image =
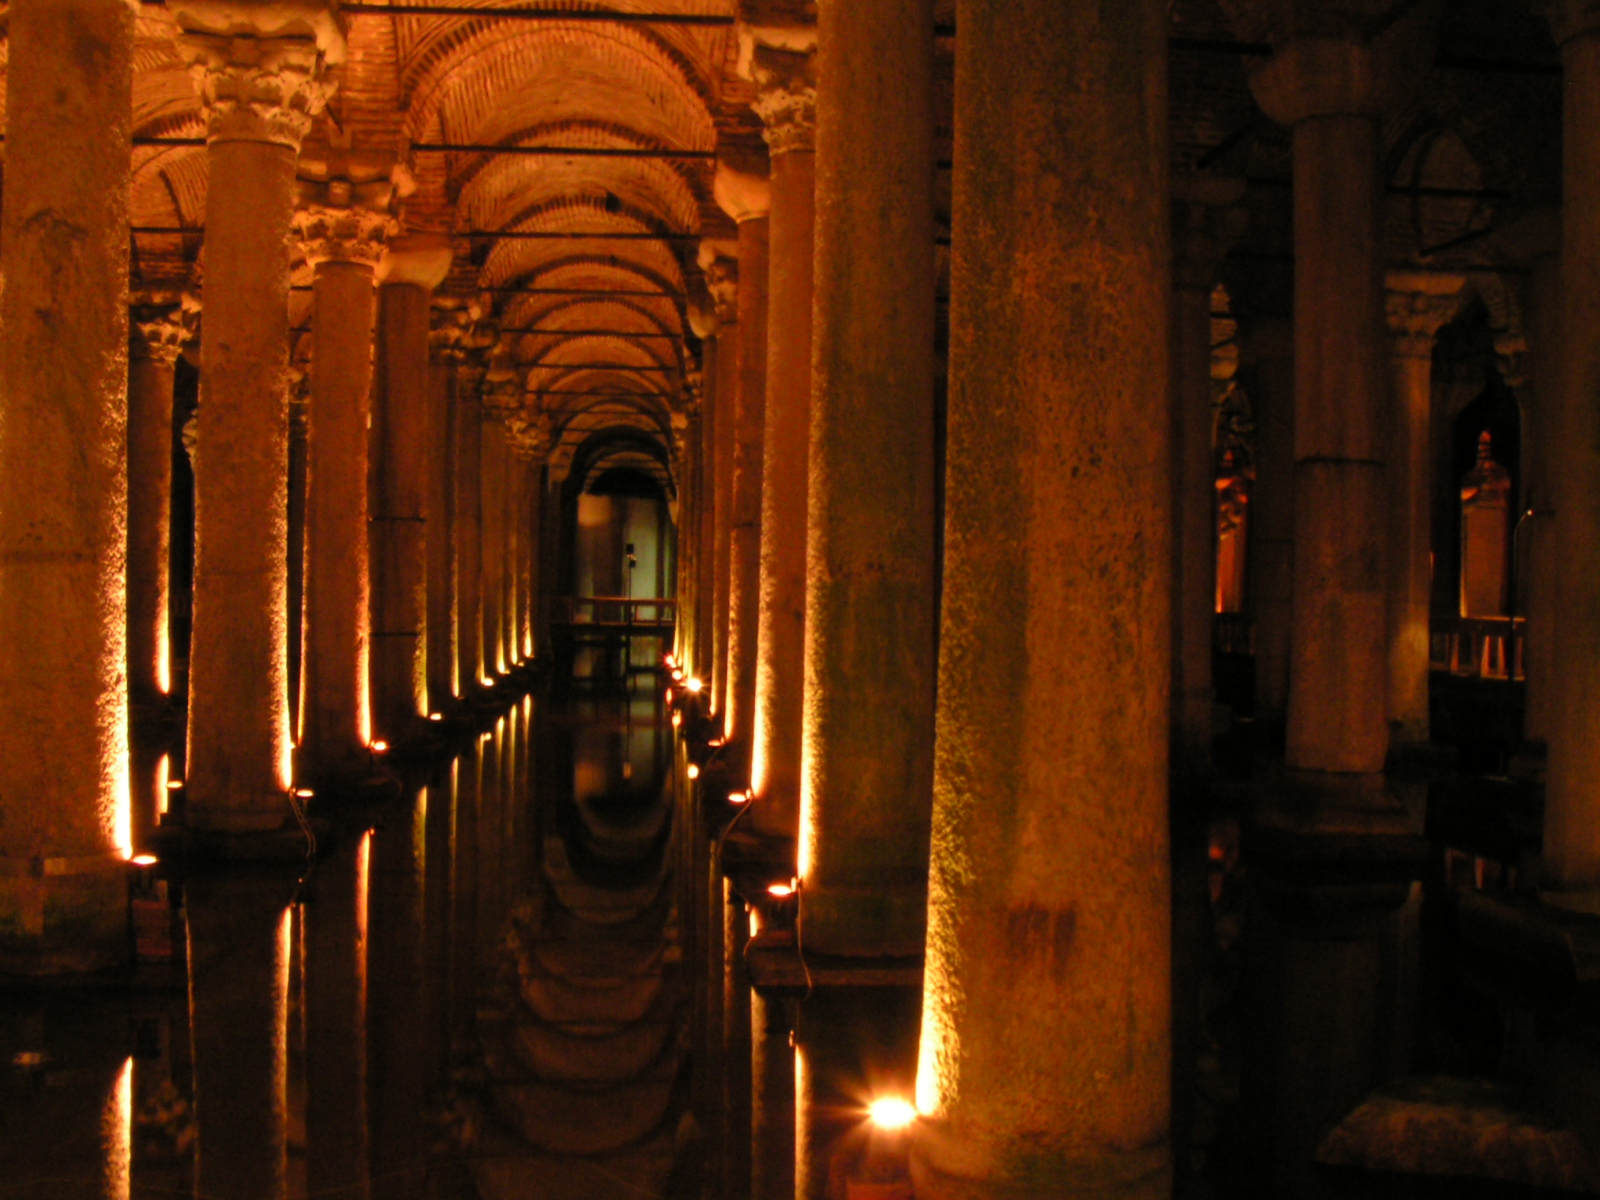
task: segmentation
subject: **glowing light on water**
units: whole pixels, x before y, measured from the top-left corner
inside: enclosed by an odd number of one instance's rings
[[[918,1115],[915,1107],[905,1099],[897,1097],[887,1097],[872,1101],[868,1108],[869,1118],[876,1127],[889,1131],[896,1131],[905,1129],[915,1121]]]
[[[102,1134],[104,1181],[104,1195],[112,1200],[128,1200],[131,1196],[131,1173],[133,1106],[132,1101],[134,1060],[130,1056],[124,1063],[111,1089],[102,1112],[101,1130]]]

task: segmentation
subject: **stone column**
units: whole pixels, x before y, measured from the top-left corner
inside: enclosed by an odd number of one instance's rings
[[[447,238],[421,234],[392,239],[380,264],[379,321],[375,399],[370,441],[372,493],[369,499],[372,579],[372,628],[371,699],[374,733],[395,745],[428,710],[426,671],[428,474],[431,463],[428,346],[432,291],[448,272],[453,254]]]
[[[481,447],[484,418],[478,392],[482,374],[481,368],[465,364],[458,368],[455,415],[455,462],[454,551],[458,669],[458,695],[466,696],[481,683],[488,670],[483,637],[481,563]]]
[[[804,751],[799,850],[800,914],[807,951],[869,955],[917,952],[923,941],[935,675],[934,348],[932,5],[928,0],[900,0],[871,6],[824,0],[820,5],[816,153],[815,300],[809,475]]]
[[[713,330],[702,334],[702,392],[700,408],[700,450],[696,464],[699,486],[696,570],[697,575],[695,633],[692,657],[692,673],[701,679],[703,686],[710,686],[715,678],[714,604],[716,592],[716,453],[718,422],[716,393],[719,347],[712,318]]]
[[[368,446],[375,310],[374,271],[389,227],[387,178],[363,189],[367,203],[352,205],[357,189],[346,179],[301,184],[310,202],[296,222],[313,275],[311,391],[308,426],[301,733],[297,763],[299,778],[320,788],[355,782],[367,769],[369,622],[368,528]]]
[[[130,714],[130,789],[132,845],[144,849],[158,818],[164,789],[159,770],[160,759],[169,749],[165,718],[171,685],[169,632],[170,606],[171,493],[173,450],[173,391],[177,358],[194,333],[198,307],[173,293],[141,295],[134,308],[128,388],[127,661]]]
[[[288,244],[294,212],[296,153],[312,117],[325,101],[324,67],[342,58],[345,42],[333,12],[319,3],[243,6],[223,0],[178,0],[168,8],[183,31],[179,46],[196,70],[208,123],[205,308],[201,350],[203,389],[198,421],[196,565],[189,677],[188,822],[199,827],[240,831],[278,828],[288,819],[289,751],[286,603],[287,405],[283,381],[288,362]],[[241,20],[246,10],[260,14],[255,26]]]
[[[1175,769],[1185,778],[1209,766],[1214,696],[1212,677],[1213,628],[1216,606],[1217,519],[1212,360],[1211,298],[1225,254],[1249,217],[1238,205],[1245,191],[1242,179],[1224,178],[1184,178],[1174,190],[1174,337],[1172,354],[1174,529],[1173,552],[1173,756]]]
[[[800,788],[806,585],[807,452],[811,397],[812,291],[815,210],[814,167],[815,82],[811,70],[812,55],[757,47],[754,65],[760,89],[755,107],[763,119],[772,161],[763,486],[761,501],[760,593],[750,787],[758,799],[748,818],[752,830],[791,841],[797,833]]]
[[[505,564],[503,622],[502,638],[506,649],[507,668],[515,668],[521,664],[523,657],[520,629],[521,594],[523,589],[522,562],[522,545],[524,538],[521,522],[525,492],[526,466],[517,447],[514,431],[508,430],[507,443],[504,529],[505,533]]]
[[[715,441],[713,452],[713,597],[712,601],[713,655],[711,678],[712,706],[726,726],[730,608],[730,575],[736,405],[739,385],[738,332],[738,290],[739,268],[738,260],[715,254],[708,243],[702,243],[701,258],[716,308],[718,324],[713,391]]]
[[[342,833],[337,843],[319,860],[303,895],[304,1013],[306,1052],[306,1188],[312,1196],[330,1192],[360,1200],[369,1195],[367,1139],[367,929],[370,835]]]
[[[738,380],[733,412],[729,567],[726,704],[723,708],[725,739],[739,742],[741,755],[747,755],[754,708],[759,591],[764,413],[765,409],[768,263],[770,186],[766,177],[738,172],[719,162],[715,184],[719,205],[738,222]]]
[[[0,664],[0,744],[6,752],[8,778],[0,800],[0,970],[30,973],[107,967],[126,957],[126,882],[119,864],[130,848],[127,805],[127,636],[124,580],[127,491],[128,216],[133,14],[126,0],[25,0],[10,10],[10,45],[18,55],[7,75],[7,175],[0,240],[6,282],[0,325],[0,618],[8,632]]]
[[[1553,416],[1555,435],[1548,473],[1558,484],[1555,525],[1561,556],[1553,615],[1555,642],[1551,682],[1555,705],[1549,727],[1544,843],[1544,858],[1556,889],[1590,891],[1600,886],[1600,779],[1594,756],[1600,741],[1600,700],[1592,685],[1600,663],[1600,604],[1594,565],[1600,553],[1600,447],[1594,431],[1600,426],[1600,346],[1591,334],[1600,319],[1600,137],[1600,8],[1580,0],[1559,0],[1546,5],[1563,59],[1564,128],[1560,283],[1561,334]]]
[[[1397,746],[1425,746],[1429,739],[1429,692],[1432,500],[1430,450],[1432,355],[1436,333],[1453,315],[1466,280],[1463,276],[1390,272],[1387,281],[1387,320],[1391,340],[1392,408],[1386,461],[1389,484],[1388,513],[1388,716],[1391,740]]]
[[[487,676],[494,679],[509,669],[508,649],[505,644],[504,583],[506,569],[505,496],[508,484],[508,452],[505,426],[494,412],[494,405],[484,403],[481,431],[480,504],[481,604],[483,648]],[[490,386],[503,387],[505,380]]]
[[[1095,7],[1025,0],[1004,8],[966,3],[958,9],[956,124],[946,543],[927,950],[912,1167],[917,1197],[1166,1197],[1169,1193],[1169,888],[1167,799],[1170,605],[1170,425],[1159,403],[1169,385],[1171,262],[1168,240],[1166,6],[1156,0]]]
[[[434,527],[427,541],[427,607],[425,659],[429,712],[441,712],[451,705],[458,692],[457,607],[455,588],[456,516],[455,448],[458,365],[462,355],[459,328],[436,329],[433,338],[434,349],[429,371],[430,394],[428,508]]]
[[[1243,350],[1256,369],[1251,395],[1256,419],[1256,475],[1251,504],[1249,559],[1251,605],[1254,619],[1255,669],[1255,716],[1258,723],[1282,731],[1287,708],[1293,563],[1294,485],[1294,362],[1292,321],[1278,317],[1266,317],[1245,323]]]

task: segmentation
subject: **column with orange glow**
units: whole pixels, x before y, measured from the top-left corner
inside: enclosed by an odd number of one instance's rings
[[[129,161],[133,14],[126,0],[27,0],[10,8],[10,44],[18,56],[7,73],[8,161],[0,244],[6,282],[0,325],[0,616],[7,633],[0,661],[0,743],[8,779],[0,798],[0,968],[24,973],[104,967],[125,957],[126,883],[120,862],[128,847],[125,559]]]
[[[696,465],[700,493],[696,508],[697,534],[695,611],[694,634],[690,659],[690,673],[706,686],[715,678],[714,603],[716,591],[716,479],[715,475],[717,426],[716,382],[719,351],[713,305],[702,308],[690,307],[689,318],[696,334],[702,338],[700,396],[700,447]]]
[[[448,318],[436,321],[430,338],[431,352],[429,372],[430,400],[429,428],[428,505],[432,526],[427,543],[427,610],[425,655],[429,712],[442,712],[457,694],[458,630],[455,559],[456,547],[455,508],[458,484],[455,477],[457,422],[456,414],[459,367],[464,354],[464,327]]]
[[[219,0],[183,0],[168,7],[182,30],[179,47],[195,68],[207,117],[206,269],[201,350],[202,394],[198,421],[196,562],[189,678],[188,821],[199,827],[239,831],[277,829],[289,819],[289,713],[287,691],[287,484],[288,246],[295,205],[296,156],[302,139],[325,99],[324,68],[344,55],[344,33],[331,8],[316,4],[252,7],[261,24],[242,22],[240,5]]]
[[[761,500],[760,587],[751,778],[756,802],[749,819],[754,831],[792,841],[797,833],[800,782],[805,620],[808,445],[811,398],[812,292],[815,217],[814,134],[816,96],[812,54],[757,45],[752,54],[759,90],[755,107],[763,119],[772,160],[763,486]],[[785,35],[785,45],[794,46],[797,39]],[[794,31],[815,37],[815,29]]]
[[[374,272],[389,226],[387,173],[365,180],[334,179],[301,182],[309,202],[296,219],[306,258],[313,265],[312,360],[308,428],[301,740],[297,765],[300,781],[321,788],[354,782],[367,767],[369,616],[368,535],[368,441],[375,313]]]
[[[505,639],[506,505],[509,465],[508,433],[499,413],[512,402],[519,388],[514,378],[491,371],[485,383],[480,450],[480,488],[481,620],[486,677],[492,679],[510,669],[509,652]]]
[[[1167,1197],[1169,1188],[1168,762],[1171,466],[1167,396],[1171,291],[1166,84],[1167,5],[1151,0],[1093,6],[1025,0],[1006,6],[958,4],[946,547],[926,963],[912,1168],[918,1198]]]
[[[700,261],[714,303],[717,322],[713,388],[714,422],[712,526],[712,657],[706,682],[710,686],[713,710],[726,721],[729,635],[729,581],[732,527],[731,512],[733,495],[735,410],[739,384],[738,333],[738,261],[724,252],[733,249],[724,243],[701,242]]]
[[[454,508],[454,558],[457,634],[457,695],[463,697],[479,686],[486,673],[486,662],[482,610],[481,550],[481,454],[483,415],[479,392],[484,370],[468,356],[457,367],[454,456],[455,503]]]

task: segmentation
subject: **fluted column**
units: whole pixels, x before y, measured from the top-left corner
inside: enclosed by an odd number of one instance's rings
[[[1592,890],[1600,886],[1600,777],[1595,756],[1600,745],[1600,703],[1592,684],[1600,665],[1600,593],[1595,564],[1600,555],[1600,397],[1600,345],[1592,335],[1600,320],[1600,125],[1600,7],[1582,0],[1561,0],[1546,5],[1562,55],[1564,87],[1562,217],[1559,286],[1561,322],[1552,450],[1547,474],[1558,481],[1555,526],[1561,557],[1557,570],[1552,681],[1555,704],[1550,721],[1543,854],[1556,888]]]
[[[133,310],[128,390],[127,661],[130,714],[130,789],[132,845],[145,848],[164,799],[159,762],[170,747],[163,717],[171,687],[169,633],[172,463],[173,459],[173,392],[177,359],[193,335],[199,308],[176,293],[141,295]]]
[[[799,852],[801,922],[808,951],[856,954],[915,953],[922,945],[932,762],[934,683],[934,340],[932,3],[922,0],[865,5],[825,0],[820,5],[816,151],[815,304],[810,434],[804,743]]]
[[[1168,387],[1171,287],[1167,174],[1166,4],[1151,0],[1096,7],[1026,0],[1003,7],[965,1],[958,6],[946,544],[932,855],[913,1173],[918,1198],[1163,1197],[1170,1195],[1167,745],[1170,588],[1170,422],[1157,402]]]
[[[301,736],[297,767],[301,779],[321,787],[353,782],[365,769],[370,727],[368,706],[369,624],[368,524],[368,441],[375,313],[374,272],[389,227],[387,178],[359,185],[345,179],[301,182],[308,202],[296,221],[306,256],[313,269],[311,393],[308,420]]]
[[[380,267],[377,379],[370,443],[372,458],[369,510],[371,515],[372,617],[371,701],[375,734],[394,744],[427,712],[426,663],[428,501],[428,473],[431,460],[428,343],[432,291],[448,271],[453,253],[447,239],[432,235],[411,235],[391,240]]]
[[[1387,313],[1393,386],[1389,442],[1386,457],[1388,481],[1388,715],[1391,739],[1397,745],[1425,745],[1429,739],[1429,694],[1432,498],[1430,459],[1432,356],[1436,333],[1453,316],[1465,278],[1461,276],[1391,272],[1387,279]]]
[[[0,736],[9,776],[0,800],[0,970],[35,972],[104,967],[126,956],[126,885],[119,863],[128,846],[125,553],[129,164],[133,13],[125,0],[26,0],[10,7],[6,174],[0,249],[6,283],[0,323],[0,616],[7,634],[0,658]]]
[[[757,47],[754,65],[760,89],[755,107],[763,119],[772,162],[767,329],[767,386],[760,544],[760,593],[750,787],[758,799],[750,814],[751,827],[766,835],[792,840],[797,834],[802,750],[806,576],[807,452],[811,398],[812,292],[815,211],[814,136],[816,92],[811,69],[813,55]]]
[[[325,98],[324,67],[343,56],[343,35],[332,10],[320,4],[244,6],[224,0],[176,0],[168,9],[184,32],[179,46],[198,72],[207,122],[206,266],[201,354],[203,390],[198,421],[196,567],[189,677],[188,821],[196,826],[234,830],[275,829],[288,820],[289,750],[286,600],[287,402],[282,383],[288,360],[288,244],[294,212],[296,156],[301,140]],[[259,14],[254,26],[240,22],[244,12]]]
[[[709,244],[702,243],[701,254],[707,282],[713,298],[718,325],[714,358],[715,376],[713,387],[715,441],[713,451],[713,597],[712,601],[713,655],[710,680],[713,707],[726,727],[730,612],[730,576],[736,411],[739,383],[738,330],[738,260],[713,253],[708,257]]]
[[[457,628],[458,695],[465,696],[485,678],[487,663],[483,633],[481,563],[481,453],[483,414],[478,392],[483,369],[467,362],[458,367],[455,416],[455,457],[454,556]]]

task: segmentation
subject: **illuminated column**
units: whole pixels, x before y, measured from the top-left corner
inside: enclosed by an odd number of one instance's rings
[[[750,977],[745,960],[745,949],[749,939],[749,924],[745,903],[725,878],[720,910],[725,929],[721,940],[724,958],[722,976],[723,998],[723,1075],[726,1127],[722,1159],[726,1200],[745,1200],[751,1195],[752,1145],[752,994]]]
[[[455,455],[454,554],[458,665],[458,696],[467,696],[485,676],[487,663],[483,633],[481,561],[481,451],[484,417],[479,396],[483,368],[465,362],[457,368],[454,451]]]
[[[958,11],[946,546],[926,965],[912,1169],[918,1199],[1169,1196],[1168,774],[1170,582],[1170,422],[1159,398],[1169,389],[1171,267],[1168,238],[1166,4],[1151,0],[1099,7],[1027,0],[1003,8],[964,2]]]
[[[461,329],[445,325],[432,334],[433,352],[429,370],[430,400],[428,486],[428,509],[433,525],[427,541],[427,608],[425,657],[429,711],[440,712],[452,702],[457,692],[458,655],[457,650],[458,623],[455,584],[456,522],[455,507],[458,484],[454,474],[459,365],[464,353],[460,343]]]
[[[1173,547],[1173,763],[1185,776],[1205,768],[1210,760],[1214,695],[1212,676],[1213,627],[1216,608],[1217,519],[1212,362],[1211,298],[1224,257],[1249,216],[1238,204],[1245,190],[1242,179],[1222,178],[1184,178],[1174,190],[1174,338],[1172,354],[1174,530]]]
[[[367,767],[369,616],[368,535],[368,440],[375,312],[374,269],[389,227],[387,178],[363,188],[366,203],[352,206],[352,184],[344,179],[302,186],[317,202],[303,209],[296,222],[307,260],[313,267],[311,394],[308,424],[301,732],[297,769],[301,779],[320,788],[355,782]]]
[[[6,754],[8,780],[0,804],[0,969],[27,973],[98,968],[126,958],[126,883],[120,861],[128,843],[126,602],[124,592],[128,319],[128,222],[133,14],[126,0],[26,0],[10,9],[10,45],[19,55],[6,76],[9,129],[0,255],[6,280],[0,330],[0,617],[8,633],[0,664],[0,746]]]
[[[431,416],[428,352],[432,292],[449,270],[453,252],[447,239],[432,234],[391,239],[379,268],[377,376],[370,442],[372,495],[369,500],[372,586],[371,704],[374,733],[393,744],[427,711],[426,659],[428,510]]]
[[[500,404],[505,387],[514,381],[499,380],[488,382],[483,407],[484,419],[481,426],[480,505],[481,602],[483,649],[487,676],[492,678],[508,670],[509,664],[504,638],[505,562],[506,539],[505,529],[508,452],[505,426],[493,410]],[[491,405],[487,388],[497,389]]]
[[[309,1194],[334,1193],[361,1200],[368,1196],[366,1015],[368,976],[367,954],[369,834],[340,833],[338,842],[320,857],[303,893],[303,930],[306,1121],[306,1184]]]
[[[760,92],[755,106],[764,121],[772,161],[763,486],[761,499],[760,594],[751,775],[752,792],[759,798],[749,817],[752,830],[791,841],[797,833],[800,783],[806,587],[807,459],[811,397],[812,289],[815,208],[814,169],[815,84],[810,71],[812,56],[757,47],[754,54]]]
[[[803,882],[799,911],[808,952],[873,955],[918,952],[923,942],[935,679],[934,342],[932,0],[900,0],[871,6],[824,0],[820,5],[816,144],[815,317],[810,435],[804,739],[799,866]]]
[[[288,246],[294,213],[296,154],[311,119],[325,99],[324,66],[342,58],[345,43],[335,16],[320,4],[249,6],[221,0],[176,0],[168,9],[184,32],[179,46],[198,72],[208,124],[205,307],[201,348],[202,398],[198,419],[196,565],[189,677],[188,822],[199,827],[238,831],[276,829],[289,820],[286,561],[287,483]],[[245,10],[260,14],[257,27],[240,21]]]
[[[1600,702],[1591,685],[1600,664],[1600,606],[1596,605],[1593,561],[1600,552],[1600,452],[1593,434],[1600,402],[1600,346],[1591,334],[1600,318],[1600,137],[1600,8],[1574,0],[1558,0],[1547,5],[1563,61],[1564,118],[1561,254],[1559,273],[1560,337],[1556,387],[1551,394],[1555,435],[1548,475],[1558,481],[1555,526],[1561,557],[1556,572],[1552,685],[1554,704],[1549,728],[1544,853],[1556,889],[1591,890],[1600,886],[1600,772],[1595,771],[1595,747],[1600,744]]]
[[[287,1033],[290,932],[288,906],[297,886],[295,877],[235,864],[227,874],[205,874],[186,880],[190,1014],[193,1047],[196,1127],[195,1195],[222,1200],[282,1200],[286,1187]]]
[[[712,601],[713,657],[710,676],[706,682],[711,686],[713,707],[726,728],[730,607],[729,577],[730,571],[735,432],[735,413],[739,384],[738,336],[738,289],[739,265],[736,259],[718,255],[710,243],[702,242],[700,254],[707,284],[713,297],[718,325],[714,358],[715,376],[712,387],[715,437],[713,453],[713,597]]]
[[[173,390],[177,358],[193,335],[198,310],[175,293],[143,295],[133,309],[128,389],[127,653],[130,712],[131,830],[133,846],[144,848],[165,798],[159,763],[167,748],[163,717],[171,686],[169,646],[171,489],[173,445]]]
[[[723,708],[725,738],[738,741],[747,755],[754,708],[759,591],[764,412],[766,400],[766,369],[769,181],[764,177],[736,171],[719,162],[714,186],[719,205],[738,222],[738,253],[737,396],[731,408],[733,412],[726,704]]]
[[[506,570],[504,583],[503,636],[508,666],[516,667],[522,662],[523,652],[520,634],[520,615],[523,589],[522,556],[524,537],[521,520],[526,489],[526,465],[520,454],[515,430],[508,429],[507,440],[505,507]]]
[[[1387,311],[1393,383],[1391,421],[1386,459],[1388,482],[1388,716],[1391,738],[1397,745],[1425,745],[1429,739],[1429,692],[1432,498],[1430,456],[1432,355],[1436,334],[1457,309],[1465,277],[1433,274],[1390,273],[1387,282]]]
[[[696,464],[699,486],[696,574],[697,580],[695,630],[692,661],[694,674],[709,688],[715,676],[715,652],[714,643],[716,579],[716,459],[717,419],[716,382],[719,354],[714,315],[707,314],[708,331],[703,324],[697,331],[702,338],[702,361],[700,417],[700,451]]]

